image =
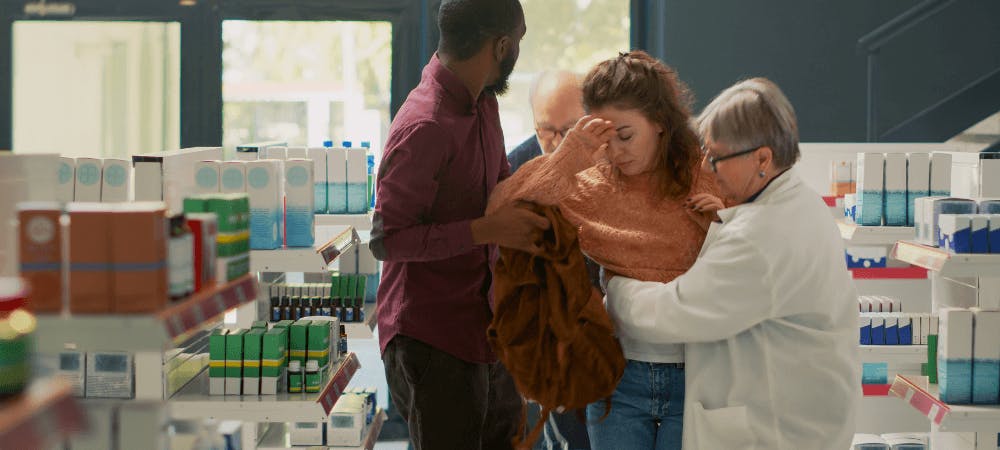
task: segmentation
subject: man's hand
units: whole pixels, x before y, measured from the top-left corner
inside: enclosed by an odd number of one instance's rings
[[[472,221],[471,226],[474,243],[478,245],[489,243],[538,255],[542,250],[540,244],[543,232],[550,228],[551,224],[547,218],[521,207],[514,205],[508,205],[500,208],[489,215]]]

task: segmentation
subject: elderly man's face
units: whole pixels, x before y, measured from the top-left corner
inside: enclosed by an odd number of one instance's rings
[[[533,106],[536,133],[541,148],[545,154],[553,152],[559,145],[566,134],[584,114],[582,103],[582,94],[578,87],[572,86],[567,86],[545,94],[539,94]]]

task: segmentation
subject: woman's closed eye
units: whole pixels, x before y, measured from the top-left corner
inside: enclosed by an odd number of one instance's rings
[[[628,135],[619,135],[619,139],[622,141],[629,141],[635,135],[631,134],[626,134]]]

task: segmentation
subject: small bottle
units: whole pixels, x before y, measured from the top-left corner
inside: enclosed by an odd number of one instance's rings
[[[298,320],[302,317],[301,312],[302,312],[301,307],[301,297],[291,297],[291,308],[292,320]]]
[[[335,297],[332,301],[333,305],[333,317],[337,317],[342,322],[344,317],[343,312],[342,302],[339,297]]]
[[[281,320],[291,320],[292,314],[291,315],[290,297],[284,296],[281,300]]]
[[[194,244],[193,237],[183,215],[177,215],[169,218],[168,262],[168,287],[169,297],[174,300],[182,299],[192,294],[194,290],[194,254]]]
[[[288,393],[301,393],[303,389],[303,375],[301,362],[297,360],[293,360],[289,362],[288,369]]]
[[[345,306],[344,307],[344,317],[342,320],[343,322],[350,323],[355,321],[355,309],[353,303],[353,299],[344,299]]]
[[[358,322],[365,322],[366,318],[364,308],[364,303],[363,299],[356,299],[356,317],[358,318]]]
[[[338,343],[339,345],[339,352],[343,357],[348,351],[347,338],[346,327],[343,323],[340,326],[340,339]]]
[[[332,315],[331,300],[328,298],[326,299],[322,299],[321,316],[331,317]]]
[[[282,310],[279,297],[275,296],[270,298],[271,312],[270,316],[271,322],[278,322],[281,320]]]
[[[305,391],[311,393],[319,392],[321,387],[321,382],[319,370],[319,365],[317,360],[307,360],[305,368]]]

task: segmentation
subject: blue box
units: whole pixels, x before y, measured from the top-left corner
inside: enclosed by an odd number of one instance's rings
[[[872,318],[871,333],[871,345],[886,345],[885,338],[885,318],[877,316]]]
[[[913,327],[911,317],[907,316],[903,316],[898,319],[898,345],[913,345],[912,339]]]
[[[885,329],[884,335],[885,345],[899,345],[898,317],[886,317],[884,325]]]
[[[932,208],[930,208],[931,219],[928,221],[930,225],[930,240],[934,243],[939,245],[941,241],[940,230],[938,219],[941,214],[974,214],[978,206],[974,200],[954,198],[937,198],[932,201]]]
[[[846,264],[849,269],[858,268],[884,268],[887,264],[887,249],[884,247],[848,247],[845,252]]]
[[[963,214],[941,214],[938,219],[939,229],[939,237],[938,246],[951,252],[956,253],[971,253],[972,247],[971,215]]]
[[[981,254],[989,253],[989,225],[990,221],[988,215],[977,214],[971,216],[971,252]]]
[[[863,314],[860,316],[859,323],[860,338],[859,341],[860,345],[871,345],[871,317]]]
[[[1000,253],[1000,215],[993,214],[995,215],[989,215],[988,236],[989,245],[990,249],[990,253]]]

